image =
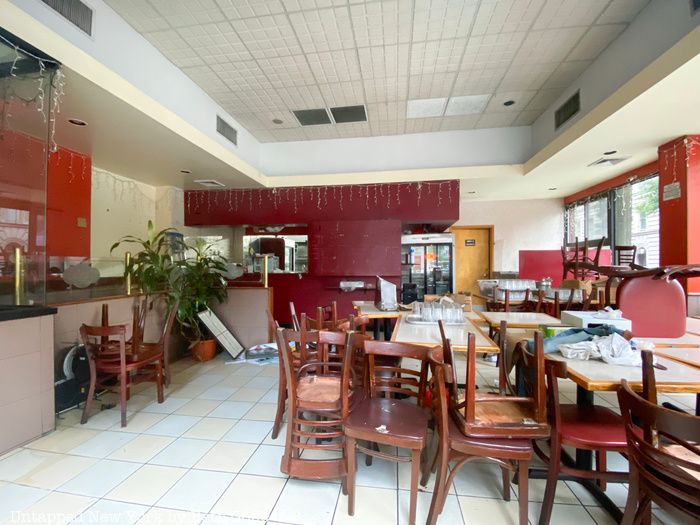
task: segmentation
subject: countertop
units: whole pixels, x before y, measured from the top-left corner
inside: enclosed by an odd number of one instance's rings
[[[53,315],[57,313],[57,309],[52,307],[40,305],[22,305],[18,306],[12,305],[0,305],[0,322],[50,315]]]

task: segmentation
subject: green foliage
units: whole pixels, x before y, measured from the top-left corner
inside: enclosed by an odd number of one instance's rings
[[[639,183],[639,190],[641,197],[635,206],[635,211],[643,218],[659,209],[659,195],[658,178],[654,177],[643,181]]]
[[[141,251],[132,255],[130,262],[125,269],[125,276],[130,275],[133,283],[145,294],[152,294],[156,292],[169,291],[173,286],[173,282],[176,278],[174,271],[176,267],[169,253],[169,242],[166,234],[176,230],[169,228],[156,232],[153,223],[149,219],[148,224],[148,235],[145,240],[134,236],[124,236],[111,246],[110,253],[121,244],[134,244],[141,247]]]
[[[177,282],[179,305],[177,316],[184,334],[188,339],[197,341],[204,338],[204,331],[197,314],[217,302],[225,302],[227,298],[227,282],[224,276],[227,270],[226,265],[226,259],[222,256],[210,253],[211,246],[200,240],[193,245],[188,245],[187,249],[194,253],[194,258],[176,263],[181,272]]]

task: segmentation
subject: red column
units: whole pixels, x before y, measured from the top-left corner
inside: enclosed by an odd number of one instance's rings
[[[660,222],[660,264],[665,265],[700,263],[700,135],[691,135],[676,139],[659,147],[659,200]],[[700,279],[691,279],[688,283],[688,292],[700,292]]]

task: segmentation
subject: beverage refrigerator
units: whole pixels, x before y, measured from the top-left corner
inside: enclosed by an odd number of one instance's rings
[[[453,234],[418,234],[418,235],[402,235],[402,303],[407,304],[415,300],[422,301],[425,295],[437,295],[454,292],[454,264],[453,260],[454,246]]]

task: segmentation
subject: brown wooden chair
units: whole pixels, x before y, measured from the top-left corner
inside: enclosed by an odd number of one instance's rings
[[[628,266],[632,268],[636,265],[636,259],[637,245],[616,245],[614,248],[614,260],[615,264],[622,266]]]
[[[567,377],[566,362],[548,359],[545,363],[547,412],[551,430],[548,440],[549,456],[535,441],[534,448],[536,453],[547,465],[547,482],[539,521],[540,525],[549,524],[558,480],[561,473],[579,478],[596,480],[603,491],[608,480],[624,481],[628,479],[627,472],[607,471],[606,452],[626,452],[626,441],[622,419],[609,408],[596,405],[582,407],[576,404],[563,404],[559,402],[558,379]],[[536,368],[537,355],[543,354],[543,340],[540,332],[536,332],[534,341],[535,349],[534,355],[528,352],[526,343],[519,343],[518,376],[526,382]],[[596,452],[596,470],[584,470],[567,465],[562,459],[562,446]]]
[[[353,331],[348,333],[324,331],[307,334],[318,344],[318,356],[324,356],[326,347],[331,345],[338,349],[343,349],[343,362],[320,361],[313,359],[301,362],[299,367],[295,365],[290,343],[294,342],[296,347],[305,342],[305,333],[279,328],[277,332],[278,345],[286,376],[288,408],[288,420],[284,454],[281,463],[281,471],[292,477],[304,479],[342,479],[345,487],[346,462],[343,456],[344,445],[342,423],[362,392],[357,392],[354,372]],[[309,450],[337,451],[337,458],[319,458],[302,457],[302,452]]]
[[[502,469],[503,497],[505,501],[510,501],[510,476],[512,472],[517,472],[519,487],[519,525],[528,525],[528,465],[533,453],[532,440],[525,438],[521,439],[512,437],[492,438],[467,437],[460,430],[451,416],[450,405],[458,404],[455,369],[445,361],[453,361],[452,350],[448,340],[442,351],[438,349],[431,350],[430,361],[432,376],[430,383],[434,417],[436,421],[437,450],[434,465],[437,469],[437,476],[429,513],[427,523],[431,525],[435,524],[444,506],[449,488],[460,470],[465,465],[478,459],[487,459],[499,465]],[[468,350],[474,353],[475,339],[474,334],[468,334]],[[429,471],[425,469],[422,481],[423,485],[427,484]],[[473,399],[477,393],[473,391],[466,394]],[[450,471],[448,463],[452,461],[456,462]],[[442,354],[448,357],[444,361]]]
[[[145,318],[147,314],[147,303],[145,299],[140,307],[139,312],[137,317],[135,306],[134,313],[135,324],[138,317],[138,329],[134,326],[132,338],[130,344],[132,358],[136,360],[141,360],[146,359],[151,355],[158,354],[162,354],[163,358],[163,367],[164,383],[166,387],[170,385],[171,380],[169,350],[173,327],[176,320],[179,303],[177,302],[169,306],[168,313],[165,319],[160,336],[157,341],[145,341],[144,336]]]
[[[93,399],[97,388],[104,389],[113,389],[110,381],[117,377],[120,396],[121,426],[125,427],[127,423],[126,414],[128,391],[131,384],[147,381],[156,382],[158,403],[162,403],[164,399],[163,389],[164,383],[163,363],[164,355],[161,347],[150,352],[142,353],[127,353],[126,338],[127,325],[101,326],[90,326],[83,324],[79,330],[87,353],[90,370],[90,382],[89,389],[81,419],[81,424],[86,423],[90,413]],[[130,377],[133,372],[137,375]]]
[[[411,472],[409,524],[414,525],[415,521],[421,454],[427,443],[429,412],[423,406],[427,384],[429,347],[391,342],[368,341],[364,342],[368,369],[368,397],[356,405],[346,420],[344,428],[346,442],[348,507],[348,514],[354,516],[356,456],[358,450],[369,456],[397,462],[411,462]],[[409,449],[412,454],[407,457],[383,452],[375,448],[357,445],[358,439],[379,445]],[[379,357],[402,358],[400,365],[379,364]],[[408,369],[406,361],[413,361],[419,370]]]
[[[350,315],[347,319],[343,319],[339,320],[335,328],[340,331],[347,331],[352,330],[357,333],[366,334],[367,328],[371,321],[368,316],[358,316]]]
[[[693,416],[657,405],[652,357],[649,352],[643,352],[643,397],[635,393],[624,378],[617,393],[626,434],[629,465],[629,489],[622,524],[629,525],[650,522],[651,503],[656,504],[681,522],[700,523],[700,445],[700,417]]]

